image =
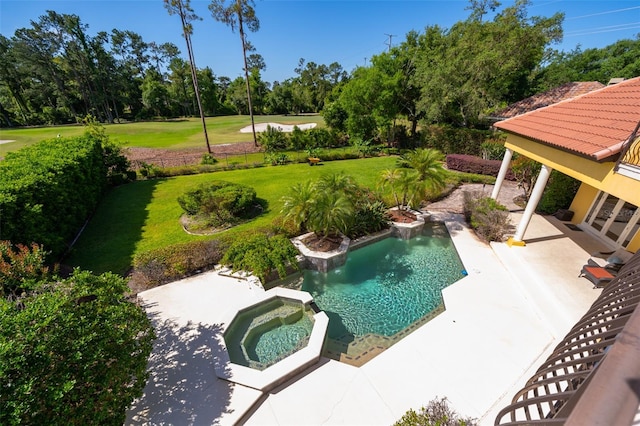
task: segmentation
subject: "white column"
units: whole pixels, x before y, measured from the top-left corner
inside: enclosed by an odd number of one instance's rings
[[[491,196],[492,199],[497,199],[499,193],[504,180],[509,168],[513,152],[512,150],[507,148],[505,151],[503,159],[501,165]]]
[[[547,182],[552,169],[546,165],[542,165],[541,169],[531,194],[526,206],[525,211],[515,234],[510,240],[512,245],[523,245],[523,238],[527,228],[544,191]]]

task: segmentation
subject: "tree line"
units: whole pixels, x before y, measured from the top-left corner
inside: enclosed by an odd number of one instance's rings
[[[552,47],[562,39],[562,12],[546,17],[528,15],[529,0],[519,0],[509,7],[501,8],[497,0],[470,0],[468,18],[448,28],[430,24],[422,32],[410,31],[401,43],[373,57],[368,65],[346,72],[338,62],[326,65],[300,59],[294,77],[270,83],[263,80],[260,73],[267,68],[264,59],[250,43],[245,32],[241,34],[246,61],[246,76],[233,79],[216,75],[210,67],[196,68],[192,52],[183,60],[179,47],[171,43],[148,42],[135,32],[118,29],[91,36],[79,17],[49,11],[27,28],[18,29],[10,39],[0,35],[0,111],[2,126],[75,123],[77,118],[92,114],[102,122],[184,116],[213,115],[322,112],[329,126],[346,132],[351,138],[367,140],[374,138],[397,140],[404,133],[414,136],[420,124],[441,123],[468,128],[486,128],[485,116],[510,103],[570,81],[600,81],[606,84],[613,77],[631,78],[640,75],[640,38],[621,40],[604,48],[559,52]],[[249,31],[258,31],[257,18],[249,0],[233,1],[226,7],[223,0],[213,0],[210,8],[214,18],[235,29],[245,18]],[[168,0],[164,3],[170,13],[180,14],[180,5],[190,11],[188,0]],[[185,36],[192,34],[191,22],[199,17],[187,13],[183,25]]]
[[[50,11],[32,23],[31,27],[18,29],[10,39],[0,34],[0,126],[15,126],[76,123],[77,117],[94,116],[101,122],[111,123],[126,120],[142,120],[156,117],[199,116],[194,80],[197,81],[204,116],[250,114],[244,79],[219,76],[209,67],[195,69],[195,76],[191,71],[189,61],[182,58],[180,49],[173,43],[146,42],[139,34],[129,30],[114,29],[110,32],[100,32],[94,36],[88,35],[88,26],[77,16]],[[267,69],[263,59],[249,43],[247,60],[248,78],[251,89],[253,113],[264,114],[320,112],[325,94],[348,75],[337,63],[326,66],[300,60],[298,77],[270,84],[262,80],[260,72]]]

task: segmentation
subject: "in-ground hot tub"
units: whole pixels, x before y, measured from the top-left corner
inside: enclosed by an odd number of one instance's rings
[[[259,370],[265,369],[307,345],[313,326],[314,321],[313,317],[314,313],[310,306],[304,305],[298,300],[289,299],[277,296],[252,307],[239,311],[227,329],[224,333],[224,338],[231,362]]]
[[[216,364],[216,375],[223,379],[264,391],[273,388],[319,360],[328,326],[328,318],[325,313],[312,309],[310,293],[283,288],[275,288],[266,292],[256,301],[230,314],[220,343],[223,347],[220,362]]]

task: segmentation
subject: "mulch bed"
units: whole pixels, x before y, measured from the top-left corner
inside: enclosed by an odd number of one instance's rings
[[[417,220],[417,216],[413,213],[407,211],[395,210],[390,210],[389,213],[393,222],[402,223],[410,223]]]
[[[206,145],[201,148],[177,149],[161,149],[132,147],[123,149],[124,153],[134,167],[138,166],[142,162],[164,168],[200,164],[203,155],[207,153]],[[253,142],[240,142],[228,144],[212,145],[211,146],[213,156],[219,159],[226,156],[239,155],[261,152],[261,146],[256,147]]]
[[[321,252],[327,252],[335,250],[339,248],[342,241],[342,237],[335,237],[331,236],[327,237],[319,237],[314,233],[302,240],[303,243],[311,250]]]

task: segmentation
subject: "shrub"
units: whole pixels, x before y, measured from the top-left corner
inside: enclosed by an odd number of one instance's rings
[[[486,160],[480,157],[470,155],[458,154],[451,154],[446,156],[447,169],[466,173],[481,174],[497,177],[501,166],[501,160]],[[512,171],[508,171],[505,178],[508,180],[514,180],[515,176]]]
[[[221,263],[232,268],[233,271],[247,271],[259,278],[263,285],[272,271],[277,271],[280,278],[286,277],[287,271],[287,266],[290,265],[297,269],[297,259],[298,251],[288,239],[282,235],[277,235],[270,237],[264,234],[255,234],[244,238],[239,238],[231,245],[222,258]]]
[[[224,181],[213,181],[202,185],[178,197],[178,202],[187,215],[195,217],[204,221],[206,225],[216,227],[231,223],[237,222],[240,218],[249,217],[259,203],[254,189],[247,186]]]
[[[328,126],[338,131],[346,131],[346,122],[348,114],[344,108],[337,102],[326,103],[322,111],[322,115],[327,125]]]
[[[462,418],[453,410],[448,405],[446,397],[439,399],[435,399],[429,402],[426,407],[423,407],[417,412],[411,409],[404,414],[401,419],[394,424],[396,426],[472,426],[477,424],[474,418]]]
[[[493,136],[490,131],[465,128],[459,128],[448,125],[429,125],[421,131],[422,145],[428,147],[437,149],[445,154],[464,154],[478,156],[482,155],[481,144],[488,138]]]
[[[212,154],[206,153],[202,155],[202,156],[200,164],[203,165],[213,165],[217,163],[218,161]]]
[[[320,128],[317,127],[307,130],[308,145],[307,143],[307,148],[326,148],[331,147],[334,143],[334,138],[331,132],[324,128]]]
[[[382,201],[378,200],[372,201],[366,198],[357,203],[355,209],[353,221],[347,232],[347,236],[352,239],[380,231],[389,227],[389,223],[390,219],[387,206]]]
[[[119,276],[109,273],[97,276],[85,271],[76,270],[70,278],[54,282],[42,281],[36,291],[20,297],[18,303],[0,298],[0,424],[75,425],[93,424],[110,425],[122,425],[125,421],[126,411],[136,397],[141,396],[148,377],[147,362],[155,336],[150,320],[139,306],[126,300],[125,295],[128,291],[125,281]]]
[[[20,243],[29,245],[35,242],[42,245],[55,257],[63,254],[67,247],[66,243],[70,241],[97,205],[108,184],[109,168],[105,161],[105,153],[101,140],[87,134],[85,136],[70,138],[56,138],[43,141],[15,152],[9,152],[0,164],[0,204],[2,237],[15,243]]]
[[[552,214],[561,209],[565,209],[569,208],[580,186],[580,182],[554,169],[550,175],[549,180],[537,208],[540,213],[548,214]]]
[[[283,153],[271,153],[267,155],[267,161],[268,161],[273,165],[285,165],[290,162],[289,156],[287,154]]]
[[[502,241],[505,235],[511,228],[508,211],[506,207],[490,197],[487,197],[480,193],[473,193],[465,192],[463,195],[463,209],[466,220],[475,231],[477,235],[486,241]]]
[[[528,200],[531,194],[532,189],[541,169],[541,164],[522,155],[519,155],[511,161],[511,169],[514,175],[514,179],[518,182],[519,186],[523,189],[523,195],[526,201]]]
[[[263,147],[266,152],[273,152],[286,149],[287,147],[287,135],[282,131],[275,127],[268,125],[265,131],[260,133],[258,136],[258,140],[259,144]]]
[[[495,139],[488,139],[481,144],[482,158],[486,160],[501,160],[504,156],[506,149],[503,141]]]
[[[3,298],[20,296],[23,292],[28,292],[34,289],[38,281],[48,278],[51,271],[45,265],[45,258],[47,254],[42,247],[34,243],[30,246],[19,244],[13,246],[10,241],[0,241],[0,297]]]
[[[129,285],[137,291],[141,291],[183,278],[212,268],[219,263],[229,244],[225,237],[213,240],[197,241],[168,246],[142,253],[136,256],[133,261],[134,269],[131,275]]]
[[[371,156],[374,152],[373,140],[364,140],[359,137],[354,137],[351,141],[352,145],[359,154],[359,155],[363,157],[367,157]]]

